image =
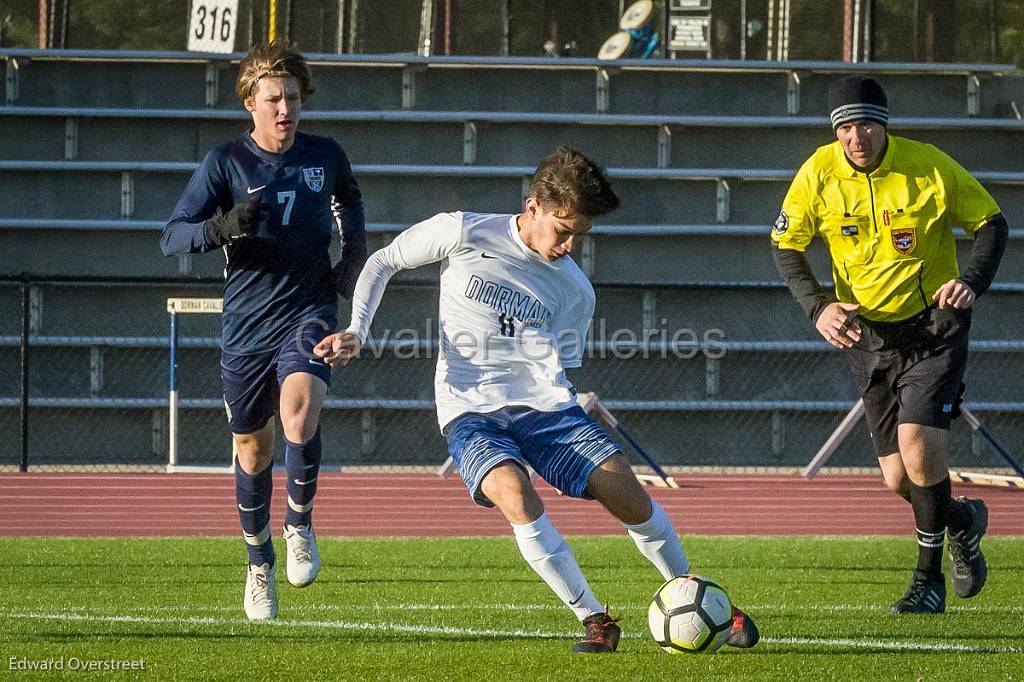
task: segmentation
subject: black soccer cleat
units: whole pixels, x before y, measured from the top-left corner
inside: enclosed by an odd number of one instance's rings
[[[732,606],[732,623],[730,633],[725,643],[726,645],[738,648],[751,648],[757,644],[760,638],[759,631],[753,620],[746,614],[735,606]]]
[[[621,634],[621,629],[618,623],[618,619],[614,619],[606,612],[587,616],[582,622],[586,628],[586,634],[583,640],[574,645],[573,653],[611,653],[616,651]]]
[[[918,613],[925,614],[939,614],[945,611],[946,589],[944,577],[934,577],[916,568],[913,575],[911,583],[903,597],[892,605],[890,612],[896,614]]]
[[[987,579],[987,564],[980,547],[981,538],[986,533],[988,522],[988,508],[982,500],[962,497],[957,498],[957,502],[966,506],[970,513],[971,523],[967,528],[955,533],[947,531],[950,560],[950,573],[953,589],[956,595],[962,598],[971,598],[981,591]]]

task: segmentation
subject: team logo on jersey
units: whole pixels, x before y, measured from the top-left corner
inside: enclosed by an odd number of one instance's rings
[[[907,254],[913,251],[916,246],[916,231],[912,229],[904,229],[902,230],[894,230],[892,233],[892,243],[895,249],[900,253]]]
[[[302,168],[303,177],[305,182],[310,189],[315,192],[319,192],[323,188],[325,175],[323,167],[317,167],[313,168]]]
[[[789,224],[789,217],[783,209],[779,215],[773,226],[773,231],[777,234],[782,234],[787,231]]]

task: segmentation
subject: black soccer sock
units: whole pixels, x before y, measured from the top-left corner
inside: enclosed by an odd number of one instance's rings
[[[970,526],[972,519],[969,507],[964,503],[951,498],[948,508],[946,518],[946,526],[952,534],[963,530]]]
[[[947,476],[943,481],[926,487],[910,484],[911,503],[914,513],[919,549],[918,569],[934,576],[942,576],[943,547],[948,510],[951,500],[951,482]]]

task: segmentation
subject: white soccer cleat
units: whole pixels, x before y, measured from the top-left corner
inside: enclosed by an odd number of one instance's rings
[[[286,525],[283,530],[287,548],[287,576],[290,584],[299,588],[307,586],[315,580],[320,568],[320,558],[315,535],[311,526],[290,526]]]
[[[271,566],[268,562],[261,565],[249,565],[243,602],[244,609],[247,617],[251,620],[268,620],[277,617],[278,603],[276,591],[276,580],[275,576],[276,566]]]

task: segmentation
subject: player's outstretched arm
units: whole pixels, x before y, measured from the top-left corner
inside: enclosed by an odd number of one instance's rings
[[[360,274],[353,293],[351,319],[346,331],[354,334],[364,343],[368,336],[371,323],[382,298],[387,283],[400,270],[411,269],[442,260],[457,249],[461,241],[462,227],[462,214],[440,214],[415,225],[402,232],[387,246],[370,256]]]

